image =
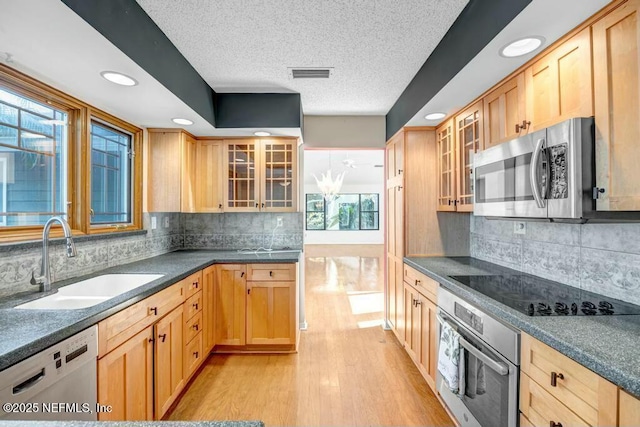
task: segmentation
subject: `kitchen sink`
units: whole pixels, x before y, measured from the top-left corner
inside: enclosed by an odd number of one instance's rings
[[[90,307],[146,284],[163,276],[162,274],[107,274],[88,279],[66,286],[59,288],[58,292],[48,296],[14,307],[18,309],[78,309]]]

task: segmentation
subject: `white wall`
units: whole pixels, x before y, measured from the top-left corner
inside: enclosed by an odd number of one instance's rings
[[[304,230],[304,244],[384,244],[384,226],[385,222],[384,199],[385,194],[384,189],[384,183],[379,184],[361,184],[343,185],[340,193],[379,193],[379,230],[363,231],[336,231],[314,230]],[[315,183],[305,185],[305,194],[310,193],[318,193],[319,191]],[[304,220],[306,229],[306,215]],[[302,205],[305,206],[304,199]]]
[[[303,139],[306,147],[323,148],[385,148],[386,136],[385,132],[386,128],[385,116],[312,116],[304,115],[304,130]]]

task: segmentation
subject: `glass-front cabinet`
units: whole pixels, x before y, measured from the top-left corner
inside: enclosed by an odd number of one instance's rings
[[[475,153],[484,149],[483,144],[483,137],[482,100],[467,109],[456,116],[455,123],[457,134],[457,144],[458,152],[456,165],[457,167],[457,187],[456,210],[460,212],[473,212],[473,157]]]
[[[226,149],[227,185],[225,193],[225,205],[224,210],[228,212],[241,212],[264,211],[279,212],[296,211],[297,207],[296,199],[297,193],[297,140],[288,138],[275,138],[271,139],[243,139],[225,140]]]
[[[441,211],[455,211],[455,175],[454,171],[455,159],[455,151],[453,125],[453,120],[448,120],[436,129],[436,138],[438,158],[438,190],[437,209]]]

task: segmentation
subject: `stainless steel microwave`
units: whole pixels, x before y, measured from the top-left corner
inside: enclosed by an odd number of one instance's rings
[[[592,193],[594,186],[594,118],[589,118],[574,118],[490,148],[476,154],[473,161],[474,205],[474,215],[494,217],[584,221],[595,215],[595,200]]]

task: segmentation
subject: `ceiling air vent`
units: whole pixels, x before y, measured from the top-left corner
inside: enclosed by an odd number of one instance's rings
[[[312,68],[292,67],[287,69],[291,79],[326,79],[330,77],[333,73],[333,67],[319,68]]]

